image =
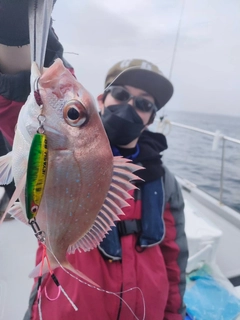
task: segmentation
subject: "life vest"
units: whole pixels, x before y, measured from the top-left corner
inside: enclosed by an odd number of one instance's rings
[[[115,227],[110,231],[99,245],[98,247],[101,252],[106,258],[110,258],[114,261],[121,260],[122,256],[120,236],[121,237],[134,233],[138,235],[137,240],[136,247],[145,248],[159,244],[163,239],[165,235],[165,226],[163,218],[165,203],[165,196],[164,191],[163,178],[142,184],[139,188],[140,189],[135,191],[134,196],[134,201],[141,201],[141,219],[132,219],[119,221],[115,223]]]

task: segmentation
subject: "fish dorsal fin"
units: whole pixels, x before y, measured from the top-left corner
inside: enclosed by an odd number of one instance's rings
[[[130,162],[131,160],[120,157],[114,157],[113,164],[113,171],[112,182],[109,189],[107,196],[98,214],[94,223],[88,232],[81,238],[73,244],[69,246],[68,253],[73,253],[77,250],[82,251],[80,250],[86,251],[85,252],[97,247],[100,242],[102,241],[106,234],[110,231],[112,226],[115,226],[114,221],[120,220],[118,216],[124,214],[121,208],[125,207],[130,205],[124,200],[132,198],[128,192],[130,190],[138,188],[129,181],[132,180],[141,180],[140,178],[132,173],[133,172],[144,168],[134,164]]]
[[[10,184],[13,179],[12,168],[12,151],[5,155],[0,157],[0,185],[5,185]]]

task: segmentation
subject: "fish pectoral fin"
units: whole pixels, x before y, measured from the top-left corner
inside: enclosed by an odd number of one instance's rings
[[[29,225],[25,214],[24,213],[23,209],[20,202],[15,202],[11,208],[9,209],[7,213],[8,213],[17,220],[19,220],[21,222],[27,224],[25,225]]]
[[[0,157],[0,185],[5,185],[10,184],[13,179],[12,168],[12,151],[7,154],[3,156]]]
[[[100,286],[80,271],[74,268],[68,261],[63,261],[65,262],[61,262],[61,266],[64,271],[67,273],[68,273],[65,269],[69,270],[72,273],[76,275],[90,284],[99,288]],[[37,265],[31,272],[29,275],[30,278],[34,278],[39,277],[41,270],[42,275],[43,275],[49,272],[49,268],[48,265],[47,260],[48,259],[44,258],[43,266],[42,267],[42,262]],[[52,270],[56,269],[56,268],[60,267],[60,265],[56,262],[52,262],[51,260],[51,266]]]

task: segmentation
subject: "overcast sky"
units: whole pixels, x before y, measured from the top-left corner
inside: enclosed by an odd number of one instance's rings
[[[139,58],[146,59],[158,65],[166,77],[170,77],[175,89],[174,96],[167,105],[166,109],[216,113],[240,116],[240,0],[234,0],[108,0],[57,0],[53,13],[55,31],[58,35],[66,53],[65,57],[73,66],[79,81],[96,97],[103,89],[104,79],[108,69],[117,62],[124,59]],[[176,43],[178,29],[179,37]],[[176,51],[174,49],[177,42]]]

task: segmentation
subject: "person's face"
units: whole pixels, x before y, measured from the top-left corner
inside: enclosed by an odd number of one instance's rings
[[[115,99],[111,94],[111,92],[109,92],[105,98],[104,102],[103,99],[103,95],[100,95],[98,98],[99,107],[102,114],[104,113],[104,107],[108,108],[108,106],[121,104],[124,102]],[[133,96],[137,97],[141,97],[153,103],[155,103],[153,97],[143,90],[130,86],[125,85],[124,88]],[[134,107],[134,103],[133,99],[132,99],[127,102],[127,103],[133,107],[137,113],[141,118],[145,126],[148,124],[150,119],[152,115],[152,111],[148,112],[142,111]]]

